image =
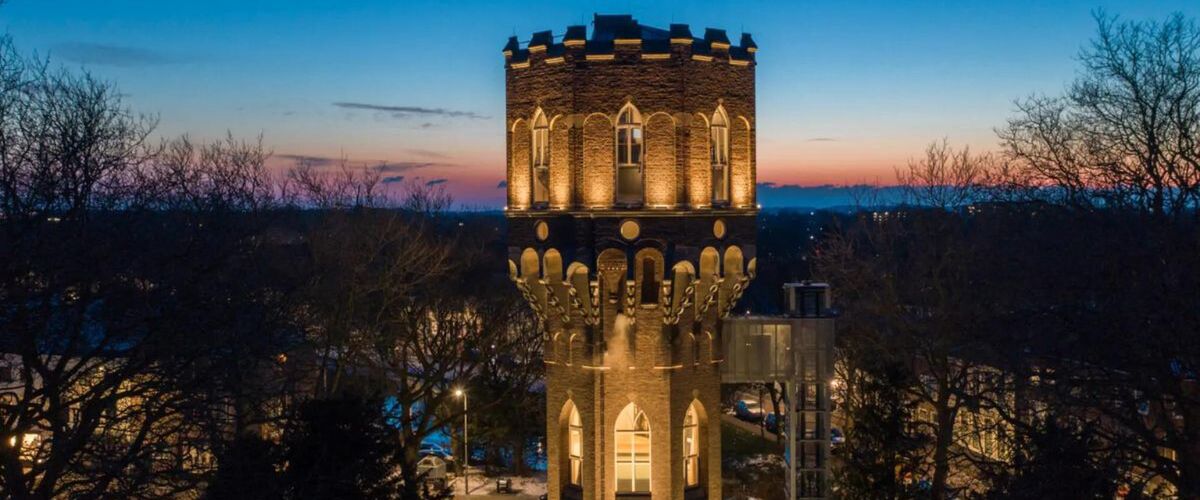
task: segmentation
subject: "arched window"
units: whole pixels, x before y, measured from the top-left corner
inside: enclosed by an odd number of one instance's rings
[[[700,444],[699,421],[694,402],[688,409],[683,424],[683,440],[682,447],[684,459],[684,470],[685,486],[694,486],[699,484],[700,478]]]
[[[549,189],[549,128],[547,119],[542,110],[538,109],[535,114],[532,130],[531,151],[531,161],[533,192],[533,197],[532,201],[534,208],[543,208],[548,205]]]
[[[630,402],[617,417],[615,429],[616,490],[620,493],[637,493],[650,491],[650,450],[651,438],[649,422],[644,412],[634,404]]]
[[[725,204],[729,201],[729,129],[727,116],[723,108],[719,106],[713,116],[710,125],[710,140],[712,175],[712,200],[714,205]]]
[[[642,269],[641,290],[641,304],[657,304],[659,292],[660,284],[657,279],[656,260],[650,257],[643,257],[641,264]]]
[[[568,433],[567,431],[569,470],[569,483],[575,485],[582,485],[582,459],[583,431],[581,418],[579,412],[573,404],[567,403],[571,404],[570,413],[568,420]]]
[[[619,113],[616,128],[616,204],[625,206],[640,205],[643,201],[643,137],[642,122],[639,111],[630,104],[626,104]]]

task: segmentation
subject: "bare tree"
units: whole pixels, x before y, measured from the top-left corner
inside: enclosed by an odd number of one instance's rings
[[[256,145],[211,145],[194,154],[186,139],[165,145],[174,154],[158,157],[161,148],[147,143],[155,120],[130,113],[114,86],[85,74],[46,69],[43,63],[21,59],[6,38],[0,46],[0,219],[0,376],[0,435],[16,445],[0,447],[0,489],[17,498],[92,498],[116,495],[158,496],[193,487],[204,470],[189,461],[205,453],[199,419],[204,385],[210,382],[208,341],[217,332],[239,327],[236,310],[262,294],[232,286],[229,264],[253,252],[257,230],[226,215],[270,205],[270,190],[261,176],[264,155]]]
[[[972,154],[968,146],[955,151],[947,139],[927,145],[923,158],[910,160],[906,168],[896,170],[897,181],[903,190],[906,202],[914,205],[952,210],[984,199],[997,165],[991,154]]]
[[[1081,72],[1063,97],[1033,97],[1017,102],[1017,115],[999,132],[1006,156],[1013,164],[1012,179],[1027,186],[1032,195],[1078,206],[1117,206],[1132,207],[1160,215],[1191,213],[1200,199],[1200,37],[1200,27],[1178,13],[1161,23],[1122,21],[1099,12],[1097,37],[1080,52]]]

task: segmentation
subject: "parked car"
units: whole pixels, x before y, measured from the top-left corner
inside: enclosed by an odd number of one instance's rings
[[[443,460],[450,461],[454,461],[454,456],[442,446],[431,443],[423,443],[420,448],[418,453],[420,457],[435,456]]]
[[[417,466],[418,472],[423,478],[426,488],[431,488],[435,491],[440,491],[445,488],[447,481],[447,469],[445,460],[435,455],[427,455],[418,462]]]
[[[845,438],[843,433],[840,429],[836,427],[832,427],[830,430],[830,438],[832,446],[836,447],[841,445],[845,443]]]
[[[764,412],[760,403],[756,401],[743,399],[738,401],[735,407],[735,415],[741,420],[758,423],[764,419]]]

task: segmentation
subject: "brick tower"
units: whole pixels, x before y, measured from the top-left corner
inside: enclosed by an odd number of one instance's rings
[[[708,29],[696,38],[687,25],[673,24],[666,30],[641,25],[629,15],[596,15],[590,39],[585,26],[569,26],[560,38],[549,31],[534,33],[525,48],[512,36],[505,47],[509,265],[513,280],[537,314],[546,334],[547,445],[550,499],[649,498],[667,500],[721,498],[719,398],[721,353],[721,318],[728,314],[754,275],[756,219],[755,184],[755,44],[747,33],[735,47],[722,29]]]

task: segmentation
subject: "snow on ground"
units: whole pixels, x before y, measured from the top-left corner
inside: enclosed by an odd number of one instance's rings
[[[472,471],[469,477],[470,493],[466,495],[463,488],[463,481],[461,477],[454,479],[454,498],[511,498],[515,499],[532,498],[536,499],[547,492],[546,478],[544,474],[540,474],[530,477],[520,477],[504,475],[487,477]],[[496,481],[501,478],[508,478],[512,480],[513,494],[496,494]]]

